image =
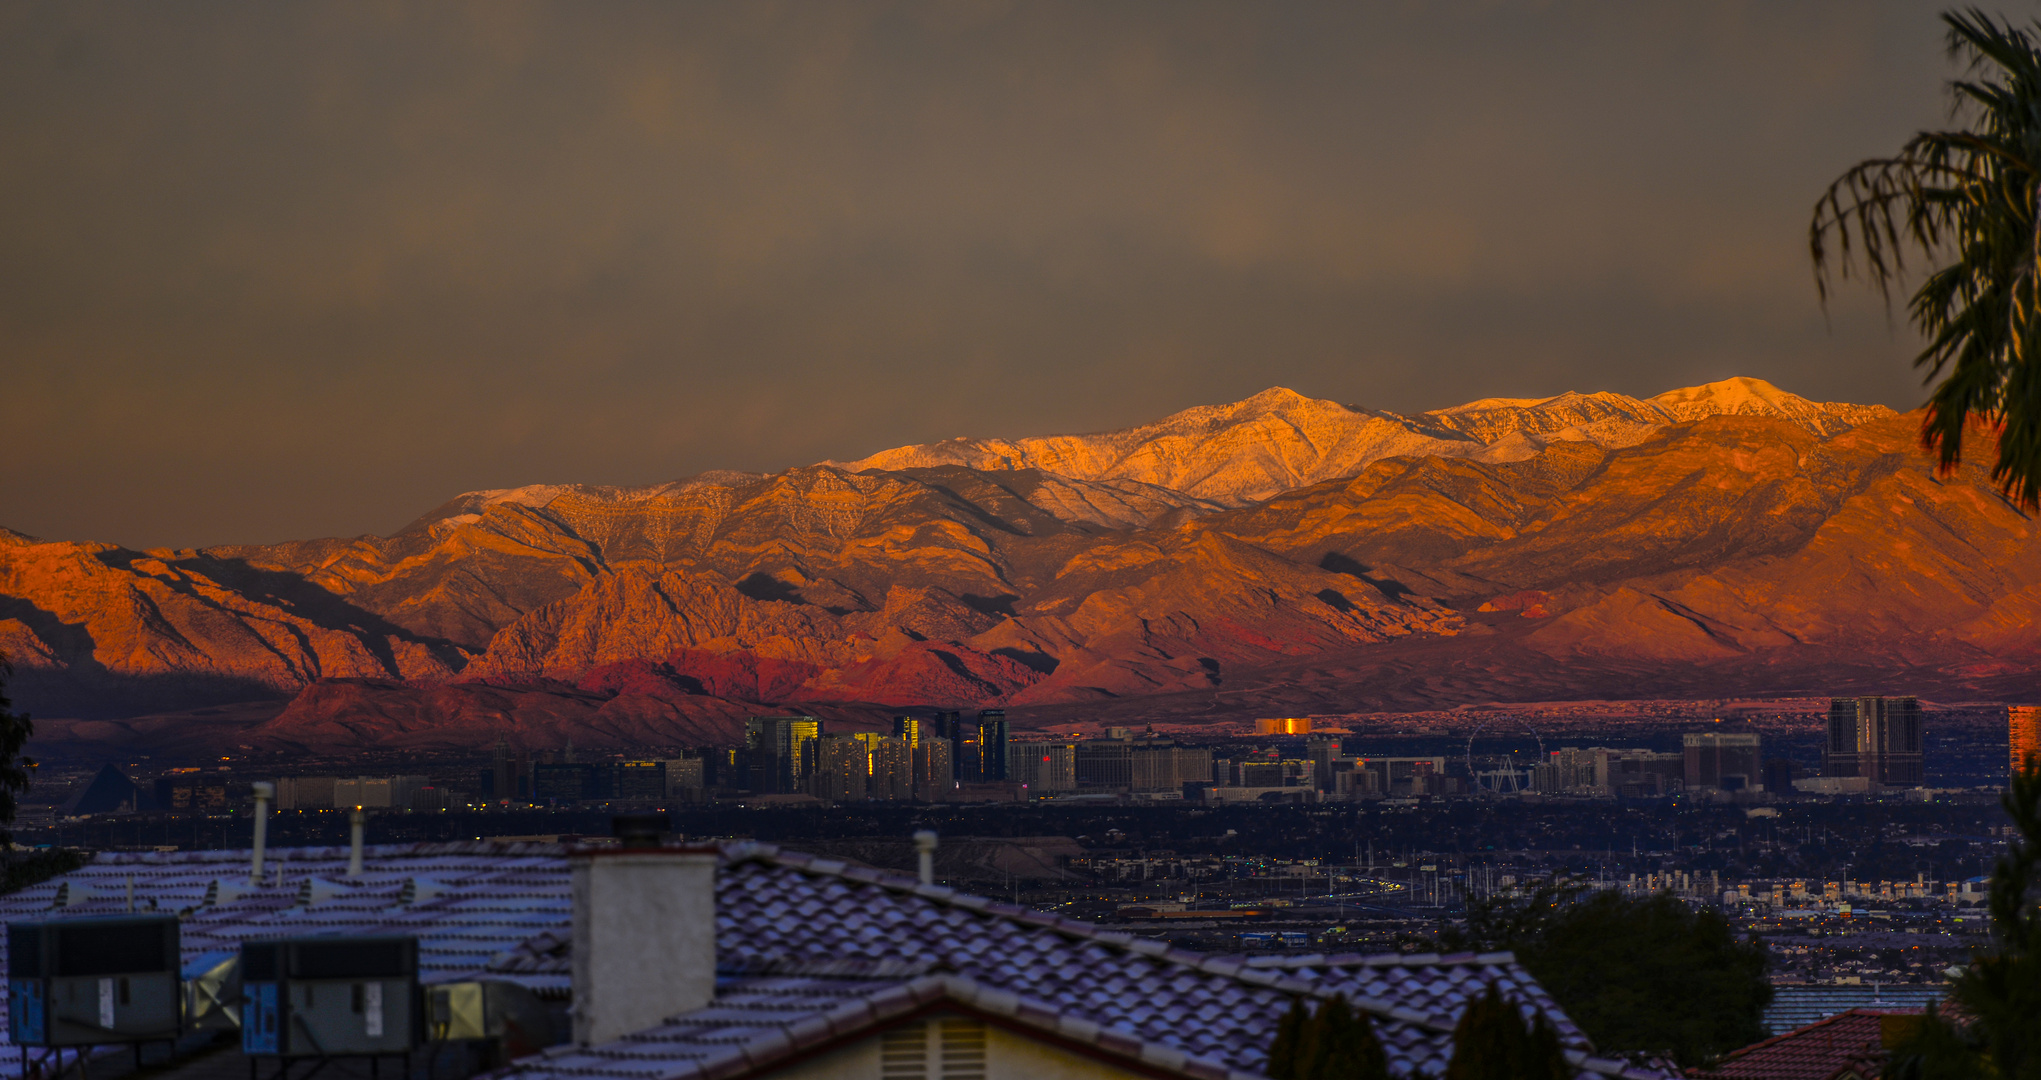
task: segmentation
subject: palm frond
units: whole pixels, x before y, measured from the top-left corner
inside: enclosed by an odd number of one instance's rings
[[[1959,118],[1969,120],[1967,127],[1917,133],[1894,157],[1869,159],[1843,173],[1816,202],[1808,236],[1818,292],[1825,305],[1831,282],[1860,274],[1890,302],[1892,287],[1907,274],[1909,254],[1937,262],[1910,298],[1909,317],[1928,343],[1914,361],[1932,390],[1920,436],[1945,471],[1960,465],[1966,428],[1978,417],[1997,433],[2000,453],[1991,475],[2008,497],[2026,509],[2041,505],[2041,333],[2041,227],[2037,227],[2041,153],[2041,55],[2035,34],[1975,9],[1944,14],[1951,53],[1965,61],[1971,77],[1950,84]]]

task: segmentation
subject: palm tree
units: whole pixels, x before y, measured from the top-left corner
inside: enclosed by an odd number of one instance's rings
[[[27,714],[13,712],[5,692],[7,679],[13,671],[5,650],[0,650],[0,843],[9,838],[4,827],[14,820],[18,795],[28,789],[35,762],[20,753],[26,741],[33,733],[33,726]]]
[[[2041,229],[2037,229],[2041,179],[2041,56],[2035,33],[1976,10],[1944,13],[1951,55],[1965,60],[1970,77],[1952,82],[1957,116],[1968,128],[1919,132],[1893,157],[1866,160],[1841,175],[1815,204],[1809,240],[1820,294],[1826,302],[1831,277],[1848,278],[1855,267],[1888,298],[1910,251],[1945,264],[1932,268],[1910,300],[1910,319],[1929,342],[1914,361],[1936,385],[1928,403],[1921,439],[1947,472],[1961,461],[1966,424],[1975,415],[1996,430],[2000,452],[1991,476],[2010,499],[2027,510],[2041,506]]]

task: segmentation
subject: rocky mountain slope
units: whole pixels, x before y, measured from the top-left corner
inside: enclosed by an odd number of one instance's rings
[[[1374,461],[1396,456],[1463,457],[1494,461],[1522,460],[1554,441],[1588,442],[1611,448],[1633,445],[1662,426],[1718,415],[1763,416],[1785,419],[1816,434],[1832,434],[1864,422],[1894,415],[1885,407],[1811,402],[1757,379],[1735,378],[1641,400],[1616,393],[1568,393],[1545,399],[1489,399],[1409,417],[1309,398],[1278,386],[1230,405],[1193,408],[1141,427],[1096,434],[1005,440],[959,439],[887,450],[844,466],[850,469],[899,469],[954,465],[983,470],[1033,469],[1095,481],[1136,481],[1239,507],[1326,479],[1351,475]]]
[[[2041,564],[2032,527],[1971,470],[1939,480],[1915,447],[1916,420],[1875,408],[1811,403],[1750,379],[1640,399],[1604,394],[1483,402],[1404,419],[1280,392],[1104,436],[906,448],[847,466],[818,465],[771,476],[715,473],[653,488],[535,487],[462,495],[394,536],[156,553],[0,534],[0,642],[19,666],[17,698],[46,717],[80,716],[77,737],[131,738],[105,719],[261,696],[296,697],[278,717],[235,736],[259,744],[473,746],[504,733],[535,745],[711,742],[768,703],[876,720],[887,707],[1002,704],[1023,721],[1160,708],[1208,717],[1259,711],[1297,687],[1316,686],[1313,706],[1494,700],[1522,681],[1488,660],[1537,666],[1541,693],[1634,696],[1708,668],[1719,679],[1762,682],[1832,655],[1997,687],[2033,669]],[[1428,656],[1391,681],[1379,665]]]

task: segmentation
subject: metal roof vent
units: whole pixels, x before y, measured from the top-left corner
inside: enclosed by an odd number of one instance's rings
[[[424,903],[450,891],[448,885],[426,877],[412,877],[406,879],[399,894],[398,903],[406,905]]]
[[[309,907],[340,895],[347,890],[336,883],[322,878],[308,877],[300,883],[295,901],[296,905]]]
[[[207,906],[217,906],[231,904],[254,890],[242,880],[234,879],[215,878],[208,884],[203,904]]]

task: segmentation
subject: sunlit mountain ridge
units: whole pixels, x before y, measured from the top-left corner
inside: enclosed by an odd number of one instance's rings
[[[1716,415],[1767,416],[1786,420],[1821,435],[1894,414],[1885,407],[1813,402],[1756,379],[1735,378],[1643,399],[1612,393],[1567,393],[1543,399],[1484,399],[1453,408],[1407,416],[1313,398],[1276,386],[1237,403],[1188,409],[1148,425],[1102,433],[1007,440],[957,439],[892,449],[843,465],[850,469],[898,469],[951,465],[990,470],[1036,468],[1075,479],[1135,481],[1238,507],[1288,490],[1353,473],[1375,461],[1396,456],[1462,457],[1494,461],[1521,460],[1553,441],[1585,441],[1608,448],[1632,445],[1660,427]]]
[[[940,442],[768,475],[713,473],[654,487],[539,486],[462,494],[395,535],[149,553],[0,532],[0,642],[20,670],[17,695],[69,739],[144,739],[129,717],[216,702],[274,699],[278,713],[234,734],[242,745],[471,747],[500,735],[535,744],[683,745],[724,739],[747,712],[785,706],[868,720],[893,707],[1002,705],[1018,719],[1168,711],[1224,719],[1315,686],[1298,705],[1334,711],[1540,696],[1647,694],[1706,675],[1714,686],[1776,687],[1833,658],[1938,677],[1938,685],[1981,694],[2033,676],[2041,569],[2033,528],[1972,468],[1941,479],[1916,447],[1917,419],[1879,407],[1814,402],[1741,378],[1641,399],[1607,393],[1479,402],[1409,417],[1358,409],[1280,389],[1098,435]],[[186,738],[186,724],[151,722],[145,739]],[[1458,671],[1453,680],[1427,679],[1426,664]]]

